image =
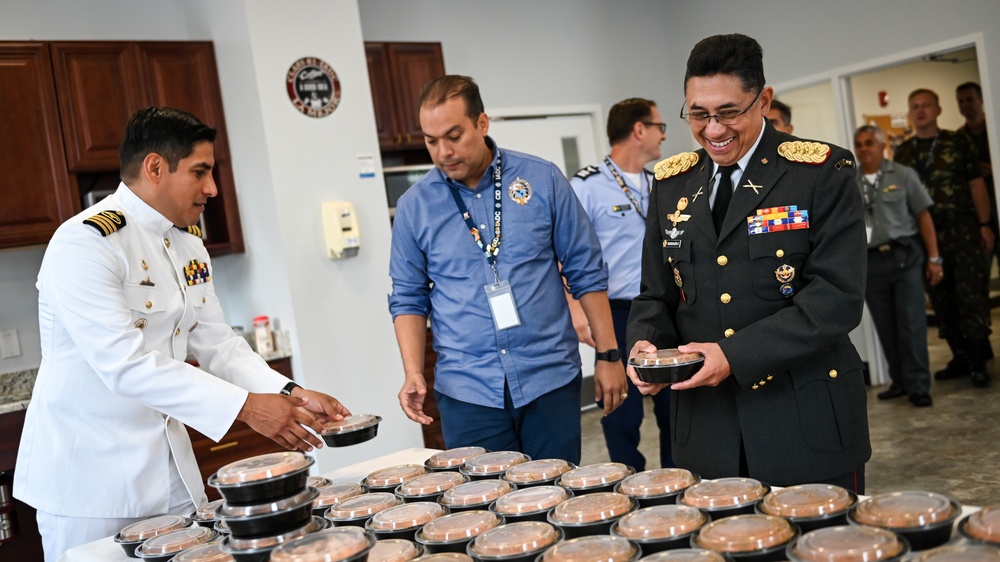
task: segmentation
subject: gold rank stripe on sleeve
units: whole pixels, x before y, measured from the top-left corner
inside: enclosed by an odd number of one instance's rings
[[[791,161],[818,165],[824,163],[829,157],[831,150],[829,146],[823,143],[804,141],[789,141],[779,145],[777,151],[779,155]]]
[[[115,232],[126,225],[126,220],[124,214],[120,211],[102,211],[88,218],[83,220],[83,223],[95,228],[103,236],[107,236]]]
[[[693,168],[700,158],[698,154],[694,152],[685,152],[670,157],[659,162],[654,167],[654,172],[657,180],[663,180],[686,172]]]

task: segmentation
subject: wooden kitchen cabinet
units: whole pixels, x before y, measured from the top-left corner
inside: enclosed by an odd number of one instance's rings
[[[419,122],[419,94],[424,85],[432,79],[445,74],[443,58],[440,43],[404,43],[366,42],[365,46],[380,148],[384,151],[395,150],[424,149],[423,138]]]
[[[245,251],[212,42],[73,41],[30,44],[40,53],[32,63],[43,78],[27,83],[24,76],[17,76],[17,65],[5,64],[0,73],[1,122],[11,123],[1,141],[0,165],[11,159],[18,166],[0,166],[0,182],[6,187],[0,194],[0,248],[46,243],[57,225],[82,209],[87,192],[117,188],[119,171],[118,149],[129,116],[141,107],[165,105],[188,111],[219,131],[215,144],[217,196],[209,201],[204,214],[205,245],[213,256]],[[0,53],[20,53],[24,44],[0,43]],[[54,215],[48,209],[46,198],[65,200]],[[43,150],[49,150],[59,161],[42,167]],[[40,123],[48,114],[53,118],[54,129],[47,129]],[[22,233],[24,222],[35,227],[30,233]],[[47,213],[42,221],[30,212]],[[32,97],[29,103],[20,100],[28,94]],[[53,178],[43,177],[51,169]],[[42,227],[48,221],[55,226]],[[44,139],[34,138],[45,132]]]
[[[75,187],[70,181],[65,159],[59,113],[52,76],[49,44],[38,42],[0,43],[0,248],[41,244],[49,240],[57,227],[79,208]]]
[[[272,440],[258,433],[241,421],[235,421],[233,427],[218,443],[190,428],[188,430],[195,456],[204,482],[221,467],[227,464],[258,455],[286,451]],[[291,358],[283,358],[267,362],[271,368],[292,379]],[[206,492],[210,501],[221,497],[216,489],[206,485]]]

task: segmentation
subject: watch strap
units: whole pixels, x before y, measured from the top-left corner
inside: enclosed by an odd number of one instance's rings
[[[294,382],[288,382],[279,393],[286,396],[290,396],[292,392],[295,388],[302,388]]]
[[[604,361],[613,362],[617,362],[621,360],[621,355],[619,349],[611,349],[606,351],[600,352],[600,351],[595,354],[596,359]]]

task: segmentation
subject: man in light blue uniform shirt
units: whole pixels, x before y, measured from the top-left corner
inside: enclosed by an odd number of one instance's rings
[[[493,450],[518,450],[534,458],[558,458],[580,463],[580,413],[581,363],[558,264],[573,296],[579,298],[601,350],[618,350],[607,297],[607,271],[594,230],[561,171],[551,162],[498,147],[487,135],[489,124],[476,83],[466,76],[445,76],[428,82],[421,95],[419,118],[426,145],[436,167],[399,198],[393,229],[390,270],[393,286],[389,302],[406,377],[399,395],[400,405],[409,418],[424,425],[434,421],[422,410],[427,390],[423,369],[428,315],[437,353],[434,386],[446,447],[480,446]],[[602,400],[608,414],[628,396],[623,366],[617,359],[599,364],[595,374],[596,400]]]
[[[607,130],[611,153],[595,166],[589,166],[579,171],[571,181],[571,185],[594,226],[609,270],[609,296],[616,338],[620,347],[619,354],[623,363],[627,355],[625,347],[625,332],[632,300],[640,291],[642,245],[646,227],[645,219],[652,177],[643,167],[647,163],[660,158],[660,145],[665,139],[665,128],[654,101],[638,98],[630,98],[615,104],[608,113]],[[629,396],[621,407],[601,420],[610,460],[632,466],[638,471],[646,470],[646,459],[639,450],[640,428],[644,415],[643,397],[629,380]],[[660,431],[660,467],[672,467],[669,424],[670,402],[669,393],[660,393],[652,397],[657,424]],[[584,311],[573,298],[568,299],[579,341],[594,346]]]

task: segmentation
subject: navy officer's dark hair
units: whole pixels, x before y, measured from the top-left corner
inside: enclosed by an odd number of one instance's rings
[[[765,87],[765,79],[763,69],[763,52],[758,42],[752,38],[741,34],[729,34],[712,36],[699,41],[691,51],[687,64],[684,82],[685,90],[689,79],[693,77],[708,77],[718,75],[732,75],[740,80],[744,91],[758,93]]]
[[[138,175],[145,157],[151,153],[157,153],[166,159],[170,173],[176,171],[178,163],[192,153],[195,145],[203,141],[214,142],[216,135],[216,130],[206,125],[193,115],[184,111],[167,107],[148,107],[139,110],[131,116],[126,125],[124,138],[119,148],[120,176],[123,181],[134,180]]]

